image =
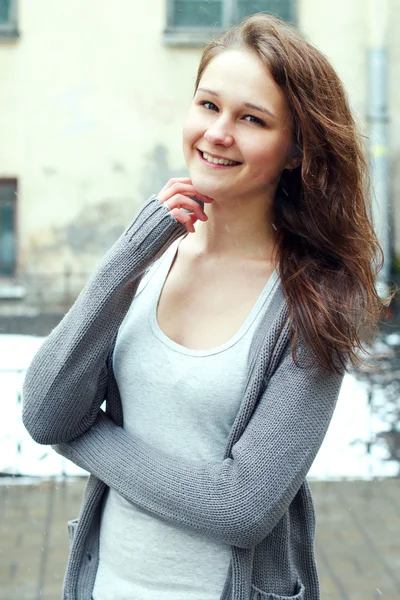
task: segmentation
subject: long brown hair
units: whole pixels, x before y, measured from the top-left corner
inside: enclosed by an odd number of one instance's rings
[[[229,49],[249,49],[262,61],[285,94],[292,113],[294,146],[302,158],[301,165],[291,171],[284,170],[278,186],[274,204],[274,223],[278,229],[277,244],[280,276],[289,307],[293,356],[296,360],[297,343],[301,338],[312,351],[317,361],[326,369],[336,371],[361,362],[358,350],[368,351],[365,345],[373,341],[378,329],[378,320],[382,309],[390,301],[381,299],[376,290],[377,275],[383,264],[383,254],[373,229],[367,163],[361,141],[341,81],[325,56],[308,42],[296,31],[280,20],[265,14],[257,14],[248,18],[208,44],[204,50],[199,67],[195,87],[196,91],[206,66],[215,56]]]

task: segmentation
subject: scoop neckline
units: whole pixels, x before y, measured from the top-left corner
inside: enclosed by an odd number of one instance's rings
[[[164,333],[158,323],[157,316],[157,309],[162,290],[173,261],[176,256],[182,237],[177,240],[170,248],[167,252],[162,263],[162,271],[159,275],[156,292],[153,296],[152,303],[150,309],[150,322],[151,328],[154,334],[162,343],[178,353],[193,356],[201,357],[214,355],[223,352],[237,343],[247,332],[258,315],[266,299],[270,296],[278,281],[278,267],[276,266],[270,276],[252,308],[248,314],[245,320],[240,327],[231,338],[219,345],[213,348],[200,350],[188,348],[174,341]]]

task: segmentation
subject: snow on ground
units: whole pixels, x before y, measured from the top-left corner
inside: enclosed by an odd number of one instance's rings
[[[43,342],[45,338],[40,337],[17,335],[0,335],[0,382],[2,413],[2,418],[0,422],[0,474],[14,474],[30,476],[47,476],[61,474],[72,475],[87,474],[83,470],[53,451],[51,447],[37,444],[30,436],[23,425],[21,416],[22,404],[21,389],[26,370],[35,354]]]
[[[398,472],[399,466],[397,462],[385,460],[387,455],[386,447],[372,444],[369,454],[366,450],[366,443],[376,434],[388,429],[388,425],[369,409],[367,399],[367,384],[356,380],[354,376],[346,374],[334,416],[325,439],[309,473],[309,479],[330,480],[340,478],[365,478],[387,476],[395,476]],[[22,400],[21,395],[21,388],[26,369],[45,338],[16,335],[0,335],[0,382],[2,409],[2,418],[0,424],[0,473],[24,475],[24,476],[85,475],[86,472],[57,454],[48,446],[41,446],[32,440],[22,424],[21,415]],[[374,402],[384,403],[383,394],[375,393]]]
[[[369,453],[366,449],[368,441],[374,438],[376,434],[388,430],[388,425],[369,409],[367,399],[367,384],[359,381],[352,375],[346,374],[344,378],[335,412],[324,441],[309,472],[309,479],[331,480],[341,478],[365,478],[391,476],[397,476],[399,469],[398,461],[387,461],[388,451],[385,446],[377,443],[371,445]],[[382,392],[375,392],[374,403],[382,402]]]

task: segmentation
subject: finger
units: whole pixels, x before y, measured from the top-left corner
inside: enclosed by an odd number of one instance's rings
[[[168,200],[168,205],[171,211],[174,208],[184,208],[191,211],[195,214],[197,218],[203,221],[207,221],[208,218],[201,206],[195,201],[193,199],[182,194],[177,194]]]
[[[203,194],[202,194],[196,190],[195,189],[195,194],[196,198],[197,198],[205,203],[209,203],[213,202],[213,198],[207,196]]]
[[[189,213],[182,212],[179,208],[174,208],[171,210],[171,214],[175,217],[175,219],[184,225],[189,232],[195,232],[195,230],[191,216]]]
[[[178,193],[182,193],[186,192],[194,195],[194,189],[191,185],[176,181],[170,184],[170,182],[160,191],[157,197],[162,203],[174,195]]]
[[[193,213],[188,213],[188,215],[190,218],[192,222],[193,225],[197,220],[197,218],[196,215]]]
[[[166,190],[165,191],[164,196],[172,197],[174,195],[179,193],[184,194],[190,196],[194,196],[195,194],[195,190],[193,186],[193,185],[187,183],[179,182],[175,182]]]
[[[197,191],[192,184],[184,184],[176,183],[175,186],[171,186],[170,190],[177,193],[181,193],[185,195],[194,196],[205,203],[209,203],[213,202],[213,198],[207,196]]]
[[[196,197],[205,203],[209,203],[213,201],[213,199],[198,192],[197,191],[192,184],[180,182],[173,183],[170,187],[164,189],[158,194],[158,198],[162,203],[173,196],[177,194],[182,194],[186,196],[192,197]]]
[[[188,177],[184,177],[180,178],[171,178],[163,188],[162,191],[166,190],[172,187],[175,183],[191,184],[191,179]]]
[[[182,177],[180,178],[172,178],[168,181],[167,186],[167,187],[171,187],[174,183],[179,183],[179,182],[192,184],[190,177]]]

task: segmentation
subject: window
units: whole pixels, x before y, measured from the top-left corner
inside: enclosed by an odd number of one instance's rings
[[[233,24],[252,14],[259,12],[266,12],[292,22],[296,21],[295,8],[296,0],[168,0],[167,28],[164,33],[164,40],[167,44],[176,45],[191,45],[196,46],[204,44],[210,37],[227,29]]]
[[[0,38],[18,37],[17,18],[17,0],[0,0]]]
[[[16,262],[16,238],[15,233],[16,217],[17,179],[0,179],[0,276],[12,276],[15,274]]]
[[[259,12],[267,12],[288,21],[294,21],[294,2],[291,0],[237,0],[236,15],[236,20],[241,20],[247,16]]]

